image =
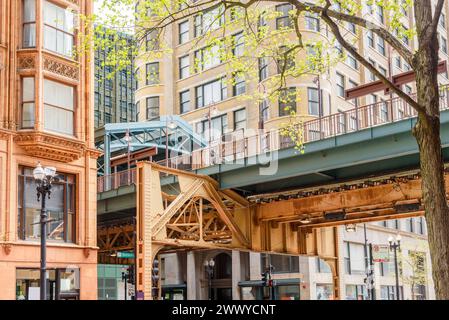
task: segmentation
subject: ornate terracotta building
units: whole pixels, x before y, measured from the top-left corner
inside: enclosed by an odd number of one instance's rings
[[[93,0],[0,0],[0,265],[0,299],[39,299],[40,228],[39,221],[41,203],[37,199],[35,182],[31,172],[39,161],[43,166],[52,166],[56,168],[59,180],[53,184],[51,198],[46,202],[49,217],[47,241],[48,295],[49,299],[96,299],[97,293],[96,204],[96,159],[98,155],[93,146],[93,59],[86,55],[76,58],[73,52],[78,40],[77,33],[81,31],[77,23],[77,13],[87,14],[92,11]]]

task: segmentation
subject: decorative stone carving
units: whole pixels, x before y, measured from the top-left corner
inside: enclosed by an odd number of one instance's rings
[[[98,159],[102,154],[103,156],[103,152],[100,151],[96,149],[88,148],[90,149],[86,149],[86,156],[87,154],[90,158],[94,159]]]
[[[12,249],[12,245],[10,244],[2,244],[3,249],[5,254],[8,255],[11,253]]]
[[[35,67],[35,56],[33,55],[27,55],[25,56],[19,56],[18,61],[18,70],[30,69],[34,69]]]
[[[60,61],[60,60],[48,56],[44,56],[43,59],[43,64],[44,70],[78,81],[79,79],[79,67],[74,63],[72,64]]]
[[[18,133],[14,140],[20,146],[28,153],[36,157],[54,160],[66,163],[76,160],[83,156],[86,149],[86,144],[83,142],[55,136],[46,133],[38,132],[29,132],[25,133]]]

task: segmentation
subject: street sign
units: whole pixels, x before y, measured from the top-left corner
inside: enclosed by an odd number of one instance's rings
[[[390,261],[389,252],[390,254],[389,246],[387,245],[373,245],[372,248],[373,262],[388,262]]]
[[[134,252],[123,251],[121,252],[117,252],[117,257],[119,258],[130,259],[134,259],[135,255],[134,256]]]

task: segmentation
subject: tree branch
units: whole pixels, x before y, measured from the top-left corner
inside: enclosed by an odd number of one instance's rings
[[[357,25],[366,29],[371,30],[380,37],[384,39],[388,43],[411,65],[413,65],[413,53],[400,41],[392,34],[386,29],[367,20],[363,18],[339,12],[314,5],[310,5],[308,10],[318,13],[322,13],[325,9],[328,16],[340,20],[346,21]],[[301,4],[302,6],[306,7],[305,5]]]
[[[401,98],[405,100],[412,107],[419,112],[425,113],[425,109],[423,108],[407,94],[401,90],[396,86],[388,79],[381,73],[368,61],[364,57],[360,55],[356,49],[343,38],[340,31],[338,26],[327,13],[327,9],[330,5],[330,1],[326,0],[327,4],[325,8],[322,10],[321,15],[324,21],[328,24],[339,43],[363,65],[382,81],[382,83],[386,85],[395,93]]]
[[[439,0],[436,6],[434,15],[432,23],[430,28],[429,31],[430,32],[429,37],[430,38],[432,34],[436,32],[437,30],[440,18],[444,4],[445,0]]]

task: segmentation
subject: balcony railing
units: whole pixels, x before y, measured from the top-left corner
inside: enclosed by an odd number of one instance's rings
[[[99,193],[111,190],[118,189],[119,187],[128,186],[136,183],[136,169],[129,169],[131,170],[121,171],[110,175],[98,177],[97,182],[97,192]]]
[[[305,143],[321,140],[382,125],[416,117],[418,113],[400,97],[367,105],[304,122],[302,127]],[[194,150],[191,155],[186,155],[170,158],[168,162],[169,167],[181,169],[198,169],[254,156],[295,146],[294,142],[288,137],[282,135],[279,129],[268,132],[242,137],[241,132],[237,136],[230,134],[222,136],[219,143],[214,143],[210,146],[202,149]],[[449,110],[449,85],[440,87],[440,110]],[[166,165],[167,161],[163,160],[159,164]],[[412,94],[411,98],[416,98],[416,94]],[[302,129],[298,125],[298,130]]]
[[[296,144],[288,137],[282,135],[280,130],[276,129],[269,132],[246,136],[239,132],[224,135],[217,142],[213,142],[209,147],[192,151],[191,154],[183,155],[159,161],[158,164],[182,170],[188,170],[204,168],[213,165],[236,161],[258,155],[292,147]],[[312,142],[391,123],[412,118],[417,116],[417,112],[402,99],[397,97],[392,99],[378,102],[305,122],[301,125],[304,138],[304,143]],[[98,178],[98,193],[134,183],[135,183],[135,170],[130,170],[116,173],[108,176]],[[449,86],[440,87],[440,110],[449,110]],[[415,93],[410,97],[415,98]],[[298,124],[298,130],[301,129]]]

